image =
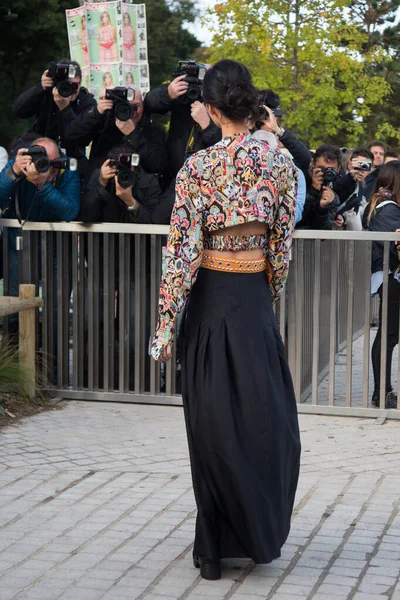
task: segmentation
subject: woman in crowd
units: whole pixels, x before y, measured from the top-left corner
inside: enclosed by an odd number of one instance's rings
[[[299,470],[300,446],[296,404],[291,377],[272,306],[285,285],[289,263],[288,256],[295,217],[296,170],[291,160],[250,135],[249,123],[258,117],[258,95],[247,68],[234,60],[221,60],[205,74],[203,95],[210,117],[222,131],[222,141],[189,157],[178,176],[159,305],[159,320],[152,348],[152,357],[163,362],[170,359],[177,314],[186,305],[180,337],[183,398],[195,496],[198,509],[194,548],[194,561],[204,579],[218,579],[221,574],[220,558],[250,557],[257,563],[267,563],[277,558],[288,535]]]
[[[136,33],[131,24],[131,20],[129,12],[125,12],[123,18],[123,60],[132,63],[136,63],[136,54],[135,50],[136,38]]]
[[[374,194],[364,213],[364,227],[374,232],[393,232],[400,228],[400,161],[391,161],[380,168]],[[399,340],[400,281],[400,266],[399,255],[395,243],[391,243],[389,266],[387,329],[386,352],[385,395],[385,407],[389,409],[397,409],[397,397],[392,388],[391,379],[391,368],[393,351]],[[374,390],[372,400],[372,406],[380,407],[380,395],[382,331],[382,315],[384,242],[373,242],[371,290],[372,295],[379,294],[380,299],[379,318],[379,325],[372,349],[372,362],[374,378]]]
[[[100,47],[100,62],[114,62],[118,60],[116,41],[116,33],[115,28],[111,23],[110,14],[106,11],[101,13],[100,21],[101,19],[101,24],[98,30],[98,40]]]

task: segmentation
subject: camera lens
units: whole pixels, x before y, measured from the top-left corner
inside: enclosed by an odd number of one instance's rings
[[[118,102],[115,106],[115,116],[118,120],[123,121],[128,121],[131,117],[131,107],[128,103],[122,102]]]
[[[121,187],[125,189],[133,185],[134,181],[134,177],[132,172],[130,170],[122,168],[119,172],[117,176],[118,182]]]
[[[68,81],[62,81],[57,84],[57,88],[60,95],[65,98],[72,96],[76,91],[73,85]]]
[[[189,85],[187,92],[187,96],[190,101],[195,101],[199,99],[200,99],[201,95],[200,87],[196,85]]]
[[[50,167],[50,162],[48,158],[46,157],[41,157],[34,161],[35,168],[38,173],[44,173],[48,171]]]

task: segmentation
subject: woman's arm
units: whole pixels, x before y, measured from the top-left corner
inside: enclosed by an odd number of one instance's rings
[[[266,250],[266,254],[271,270],[271,277],[269,283],[273,300],[276,301],[283,290],[287,279],[289,264],[289,254],[294,226],[296,211],[297,180],[298,176],[297,169],[291,161],[282,155],[277,155],[276,161],[279,161],[278,169],[277,186],[278,198],[275,206],[275,210],[271,207],[270,233]]]
[[[203,249],[202,210],[203,209],[201,192],[197,173],[189,160],[178,174],[176,185],[176,199],[171,218],[170,230],[165,259],[165,267],[160,290],[158,326],[153,341],[151,353],[154,359],[158,360],[165,347],[173,341],[175,330],[177,314],[183,309],[192,287],[196,280],[201,261]]]

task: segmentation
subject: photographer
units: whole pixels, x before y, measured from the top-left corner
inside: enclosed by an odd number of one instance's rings
[[[66,127],[66,137],[70,143],[86,146],[93,142],[89,162],[89,174],[101,167],[112,148],[122,145],[128,146],[131,152],[140,154],[142,168],[148,173],[160,173],[165,172],[167,165],[167,157],[164,133],[151,123],[150,114],[144,110],[144,105],[140,90],[133,85],[128,88],[121,87],[110,89],[104,89],[97,104],[74,120]],[[131,93],[133,98],[129,99]]]
[[[65,131],[68,125],[74,120],[77,115],[81,115],[95,105],[95,98],[81,84],[82,73],[78,63],[67,59],[61,59],[58,64],[52,63],[43,73],[40,83],[20,94],[15,100],[12,107],[13,113],[18,117],[26,119],[35,117],[35,121],[32,127],[17,143],[13,150],[13,155],[20,148],[34,142],[36,138],[44,136],[52,139],[65,149],[68,156],[78,159],[79,170],[83,172],[87,162],[85,156],[85,144],[72,143],[66,138]],[[75,76],[68,78],[70,74]]]
[[[80,201],[80,175],[66,168],[69,160],[62,156],[56,143],[48,138],[38,138],[35,146],[19,149],[15,158],[9,161],[4,169],[0,174],[0,204],[3,218],[18,219],[22,224],[27,220],[40,222],[71,221],[78,215]],[[20,230],[11,227],[8,231],[9,288],[8,293],[12,296],[18,296],[18,254],[16,240]],[[14,323],[14,331],[18,323],[15,318]]]
[[[100,169],[94,171],[82,199],[81,210],[78,218],[85,222],[121,222],[149,224],[169,224],[175,196],[174,189],[162,193],[158,179],[155,175],[146,173],[138,163],[138,155],[132,154],[128,147],[124,146],[112,150]]]
[[[308,178],[306,199],[302,219],[298,225],[299,228],[330,230],[334,227],[339,227],[343,224],[344,220],[341,215],[336,220],[336,212],[340,204],[340,200],[337,194],[333,191],[332,186],[340,171],[341,152],[339,148],[332,145],[327,144],[319,147],[315,153],[311,165],[311,172]]]
[[[260,90],[260,118],[256,125],[257,129],[273,133],[277,137],[279,144],[288,150],[292,157],[295,165],[307,176],[309,169],[312,158],[311,152],[307,149],[305,145],[290,132],[279,125],[277,117],[283,114],[280,105],[280,97],[271,90]]]
[[[204,105],[201,100],[202,73],[201,68],[204,72],[206,67],[193,61],[181,62],[178,67],[177,75],[171,83],[162,85],[148,92],[145,99],[145,109],[152,113],[162,114],[171,113],[169,130],[167,140],[168,162],[168,173],[170,178],[174,178],[186,159],[188,155],[216,144],[221,138],[221,131],[211,120]]]
[[[337,179],[333,184],[334,191],[338,194],[341,204],[338,209],[336,217],[340,214],[344,220],[342,225],[343,229],[350,231],[362,231],[362,220],[364,209],[366,204],[365,189],[365,181],[371,172],[374,158],[372,153],[368,150],[364,148],[359,148],[352,151],[349,157],[346,175]]]
[[[370,174],[366,177],[365,182],[365,195],[368,201],[370,200],[374,191],[376,183],[380,170],[385,162],[387,148],[386,144],[377,140],[375,140],[368,143],[367,148],[372,153],[374,158],[373,163],[373,169]]]

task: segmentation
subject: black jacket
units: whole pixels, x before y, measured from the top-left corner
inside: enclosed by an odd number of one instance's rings
[[[66,109],[60,111],[53,99],[51,89],[45,91],[40,83],[20,94],[15,100],[12,106],[12,111],[15,116],[26,119],[36,117],[35,123],[27,133],[48,137],[56,141],[61,147],[65,149],[68,156],[80,159],[85,156],[85,144],[70,140],[66,136],[66,130],[70,123],[74,121],[77,116],[81,116],[92,107],[97,105],[93,95],[88,92],[86,88],[81,87],[80,91],[76,100],[72,102]],[[18,147],[23,147],[23,139]],[[27,135],[33,139],[35,136]]]
[[[368,202],[370,200],[375,190],[376,183],[379,172],[380,172],[381,166],[374,168],[374,170],[365,178],[364,185],[365,183],[364,192],[365,196]]]
[[[144,101],[146,110],[151,113],[166,114],[169,110],[171,113],[170,126],[167,140],[168,162],[168,171],[171,178],[175,177],[188,155],[216,144],[221,138],[221,131],[212,121],[206,129],[202,130],[191,117],[191,105],[178,100],[173,101],[168,97],[168,84],[164,84],[147,93]],[[190,148],[187,148],[192,129],[194,134],[193,143]]]
[[[340,200],[336,193],[334,201],[327,207],[321,207],[320,204],[321,192],[313,187],[314,186],[308,184],[306,198],[301,221],[296,226],[297,229],[301,229],[332,230],[333,222],[334,222],[337,210],[340,204]]]
[[[100,115],[96,105],[69,123],[66,129],[66,137],[70,143],[79,144],[86,146],[93,142],[89,161],[89,172],[101,167],[113,147],[126,145],[140,155],[140,163],[143,169],[149,173],[163,173],[167,167],[167,157],[164,133],[158,128],[153,125],[149,114],[145,112],[135,130],[129,135],[125,136],[115,124],[112,110]]]
[[[394,232],[400,228],[400,206],[393,203],[388,203],[380,208],[378,206],[371,218],[368,224],[368,218],[370,205],[366,206],[363,217],[363,227],[369,231],[382,232]],[[374,241],[372,245],[372,273],[383,270],[384,242]],[[396,247],[394,241],[390,244],[389,267],[393,273],[399,265],[399,259]]]
[[[311,152],[307,148],[296,136],[286,129],[283,134],[280,138],[280,140],[283,145],[290,153],[292,155],[294,164],[300,169],[301,169],[307,178],[309,169],[312,158]]]
[[[134,213],[128,210],[124,202],[116,196],[114,182],[109,183],[105,189],[99,182],[100,169],[95,170],[91,177],[86,190],[82,196],[80,212],[77,219],[84,222],[109,222],[145,224],[168,224],[174,201],[174,190],[162,193],[157,177],[153,174],[146,173],[142,168],[138,167],[138,176],[132,191],[133,196],[140,205],[139,211]]]

